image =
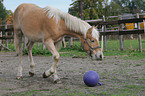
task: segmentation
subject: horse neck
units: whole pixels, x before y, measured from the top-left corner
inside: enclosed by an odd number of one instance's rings
[[[71,36],[76,37],[81,40],[81,46],[83,46],[83,45],[84,39],[85,41],[84,35],[78,33],[71,31],[73,32],[67,31],[65,35],[67,35]]]
[[[59,26],[59,29],[63,30],[61,32],[62,35],[68,35],[79,38],[81,41],[84,40],[84,35],[80,32],[71,31],[68,27],[67,29],[67,27],[64,23],[66,22],[62,21]]]
[[[84,36],[81,34],[74,32],[70,32],[66,35],[68,35],[79,38],[81,41],[84,40]]]

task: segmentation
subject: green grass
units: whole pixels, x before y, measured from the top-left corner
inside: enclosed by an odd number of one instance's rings
[[[138,49],[138,40],[124,40],[124,51],[120,51],[120,45],[119,40],[108,40],[107,43],[107,51],[103,51],[105,57],[106,56],[126,56],[126,59],[131,59],[129,58],[134,59],[132,58],[136,59],[145,58],[145,50],[142,51],[144,52],[139,52]],[[68,47],[64,48],[61,47],[59,51],[60,52],[60,56],[87,56],[87,54],[83,49],[81,46],[80,41],[74,41],[73,44],[73,46],[69,47],[68,45],[68,41],[66,44],[67,46]],[[34,44],[34,46],[32,52],[33,55],[45,55],[49,56],[53,55],[48,51],[50,50],[46,49],[42,50],[42,45],[41,43],[39,47],[37,47],[37,44]],[[144,50],[145,48],[145,41],[143,38],[142,40],[142,46]],[[12,49],[14,49],[14,45],[13,44],[9,44],[9,48]],[[26,54],[27,54],[27,49],[25,49],[23,53]]]
[[[95,92],[93,88],[93,91],[92,88],[85,89],[83,90],[79,89],[79,90],[68,88],[62,88],[64,89],[57,88],[59,89],[50,90],[46,89],[42,90],[33,90],[25,92],[11,93],[11,96],[32,96],[36,94],[38,94],[36,96],[104,96],[109,95],[108,93],[104,91],[100,92]],[[86,93],[89,92],[90,92],[91,90],[91,94]],[[42,93],[45,91],[47,93]]]
[[[133,89],[138,90],[145,89],[145,86],[137,85],[128,85],[124,86],[130,89]]]
[[[136,93],[137,95],[137,91],[134,90],[136,90],[140,91],[141,89],[145,88],[144,86],[136,85],[129,85],[127,83],[124,87],[120,88],[116,88],[112,90],[109,90],[112,92],[106,92],[107,88],[106,90],[95,91],[99,89],[100,88],[95,89],[97,88],[88,87],[81,89],[64,88],[50,89],[32,90],[30,90],[25,92],[11,93],[11,95],[9,96],[36,96],[34,95],[39,96],[135,96]]]

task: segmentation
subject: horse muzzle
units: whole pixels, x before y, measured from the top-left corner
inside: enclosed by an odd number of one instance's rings
[[[91,54],[92,59],[97,60],[103,60],[104,56],[102,52],[103,51],[98,51],[96,52]]]

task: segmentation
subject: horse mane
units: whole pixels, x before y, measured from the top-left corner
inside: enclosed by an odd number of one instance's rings
[[[89,28],[91,28],[91,26],[86,22],[76,17],[64,12],[60,11],[60,10],[50,6],[46,6],[43,10],[44,10],[44,14],[45,12],[49,19],[52,18],[56,20],[56,24],[57,23],[62,19],[64,20],[67,27],[68,28],[73,31],[78,32],[76,33],[81,32],[84,36],[86,39],[86,34]],[[99,38],[99,32],[94,28],[93,27],[92,36],[97,39]]]

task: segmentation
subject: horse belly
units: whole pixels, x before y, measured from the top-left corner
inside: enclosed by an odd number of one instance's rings
[[[42,34],[34,33],[36,34],[31,34],[31,32],[26,34],[26,33],[25,31],[24,36],[28,38],[28,40],[35,42],[42,42],[43,41],[43,37]],[[32,33],[33,33],[33,32],[32,31]]]

